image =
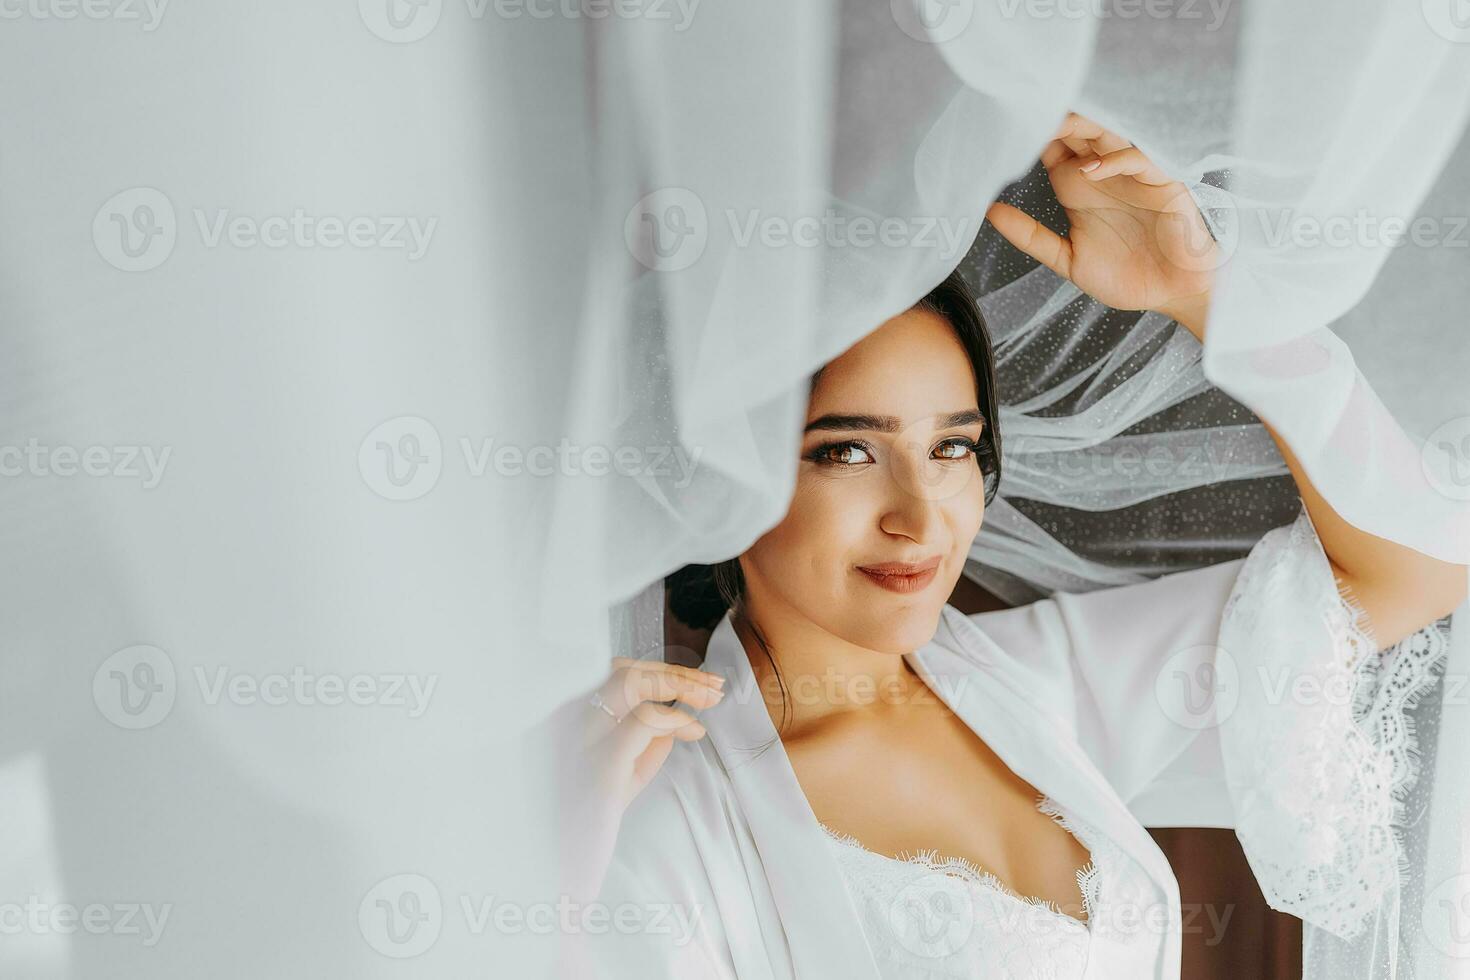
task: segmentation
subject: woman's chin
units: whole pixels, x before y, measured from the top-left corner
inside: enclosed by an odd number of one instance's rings
[[[898,655],[908,654],[929,642],[937,630],[942,604],[906,605],[887,614],[869,607],[862,618],[870,623],[860,636],[847,637],[850,641],[871,650]]]

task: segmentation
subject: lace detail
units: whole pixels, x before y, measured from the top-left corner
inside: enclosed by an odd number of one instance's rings
[[[1271,905],[1346,940],[1354,937],[1407,871],[1402,838],[1404,802],[1418,776],[1418,751],[1409,711],[1437,685],[1448,654],[1447,636],[1438,622],[1380,652],[1360,602],[1337,583],[1305,507],[1292,525],[1271,531],[1252,549],[1223,611],[1216,662],[1217,675],[1237,678],[1239,701],[1229,713],[1221,709],[1221,744],[1231,791],[1237,806],[1237,831],[1257,879]]]
[[[1089,849],[1091,860],[1076,873],[1087,923],[1063,911],[1056,903],[1037,897],[1024,896],[970,860],[927,849],[892,857],[869,850],[853,837],[819,823],[837,857],[849,889],[859,909],[865,934],[885,980],[922,977],[984,976],[1070,980],[1083,976],[1092,934],[1090,930],[1104,904],[1104,888],[1119,852],[1083,822],[1068,820],[1054,802],[1043,796],[1037,805]]]

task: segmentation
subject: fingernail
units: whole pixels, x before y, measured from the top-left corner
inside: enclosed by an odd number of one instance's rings
[[[721,675],[711,674],[710,677],[717,688],[723,688],[727,679]]]
[[[1093,171],[1100,166],[1101,160],[1094,160],[1079,168],[1081,172],[1086,173]]]
[[[714,689],[713,691],[714,701],[717,703],[723,698],[726,692],[720,689]]]

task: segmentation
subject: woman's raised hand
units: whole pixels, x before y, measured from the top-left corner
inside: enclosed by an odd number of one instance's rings
[[[562,887],[566,893],[591,899],[598,891],[611,860],[623,814],[634,798],[651,782],[669,756],[675,741],[696,741],[707,732],[690,711],[711,707],[722,700],[724,678],[708,672],[664,662],[613,658],[609,676],[592,692],[564,704],[547,720],[558,747],[554,757],[557,768],[559,836],[562,847]],[[673,701],[686,707],[659,703]]]
[[[724,678],[704,671],[663,662],[613,658],[611,675],[588,700],[590,710],[585,711],[584,748],[595,761],[601,789],[623,810],[653,778],[671,752],[675,740],[692,741],[705,736],[704,726],[688,711],[657,702],[677,701],[696,709],[711,707],[722,699]]]
[[[1071,227],[1064,238],[1013,206],[995,203],[986,217],[1007,240],[1107,306],[1118,309],[1159,311],[1180,322],[1202,339],[1214,270],[1224,259],[1186,186],[1169,178],[1137,147],[1085,117],[1071,113],[1040,156]]]

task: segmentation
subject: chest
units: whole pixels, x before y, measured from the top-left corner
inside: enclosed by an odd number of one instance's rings
[[[924,851],[963,859],[992,874],[1018,895],[1044,899],[1074,917],[1084,918],[1077,872],[1090,862],[1089,851],[1063,826],[1038,807],[1042,792],[1011,771],[997,754],[958,718],[943,709],[917,707],[901,715],[848,718],[816,737],[787,742],[787,753],[806,799],[821,823],[856,840],[871,851],[892,857]]]

